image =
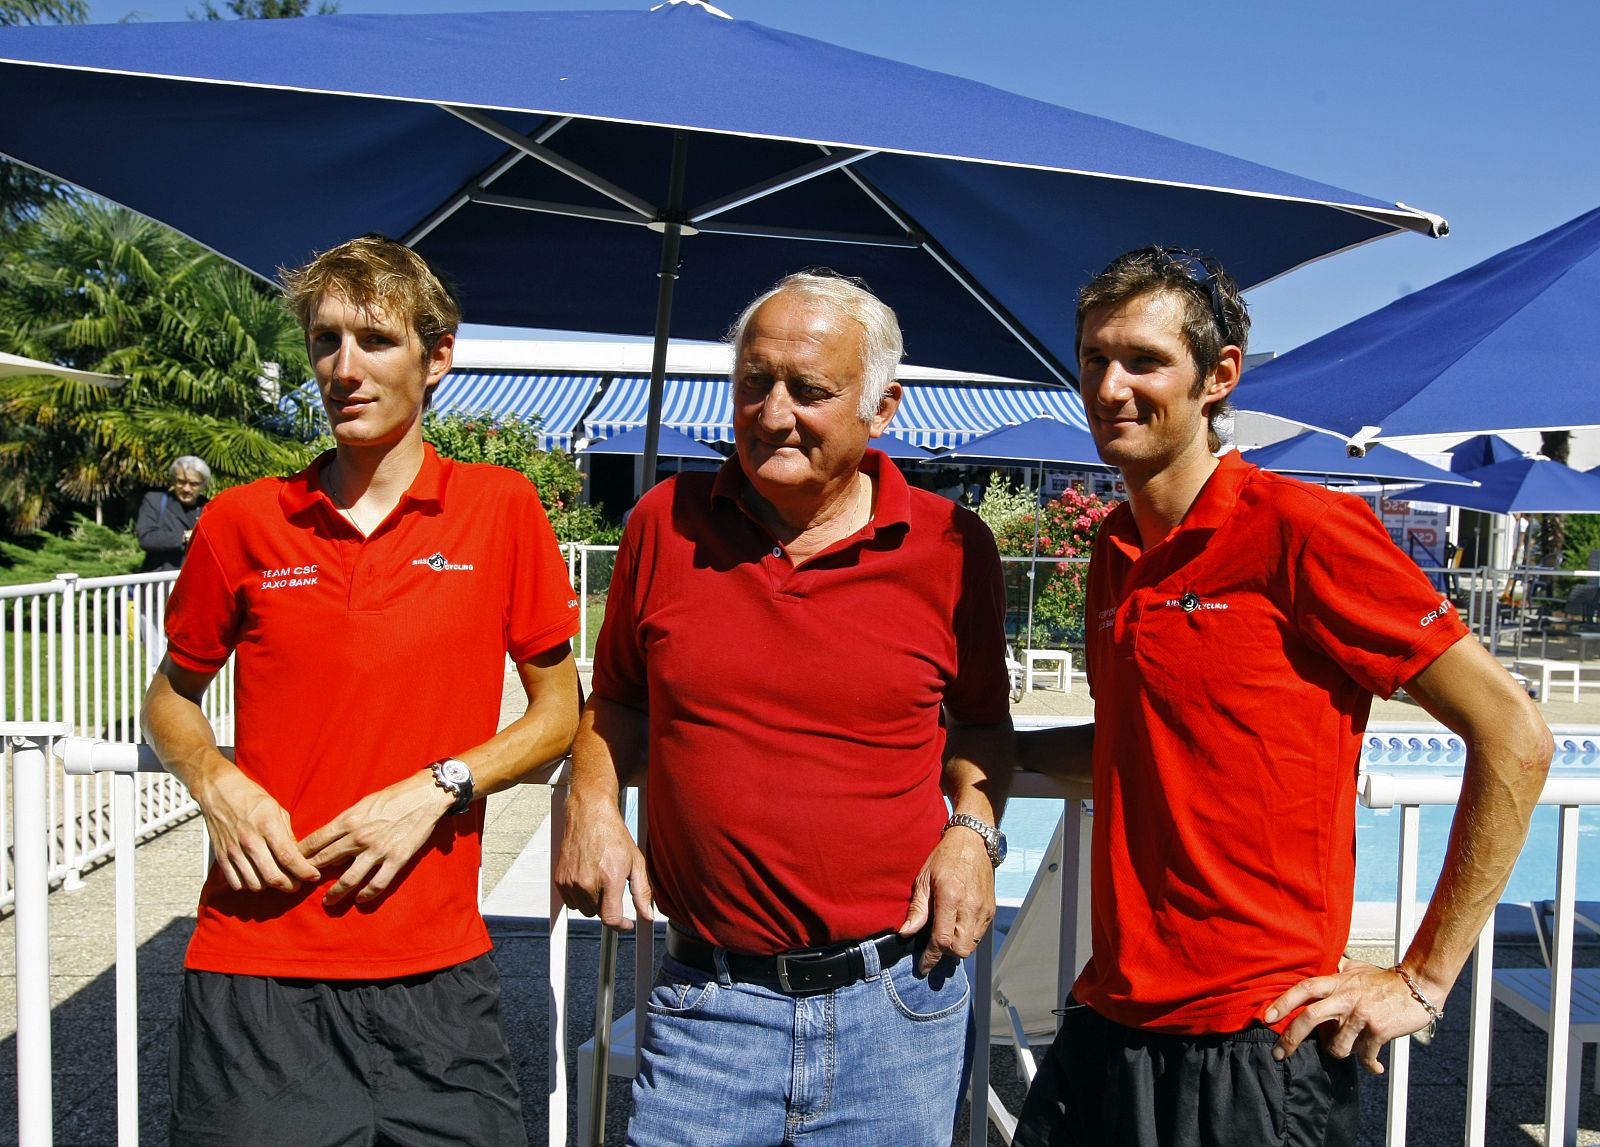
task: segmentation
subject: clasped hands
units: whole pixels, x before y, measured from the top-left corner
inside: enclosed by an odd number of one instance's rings
[[[305,882],[318,881],[326,868],[348,861],[343,873],[323,894],[323,904],[334,907],[355,892],[355,903],[368,903],[390,889],[413,856],[421,849],[453,800],[425,771],[417,773],[365,797],[302,839],[296,840],[287,811],[258,784],[237,769],[229,769],[213,780],[199,797],[218,865],[233,890],[296,892]]]

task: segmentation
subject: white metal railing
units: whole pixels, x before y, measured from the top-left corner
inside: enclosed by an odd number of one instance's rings
[[[1551,776],[1538,803],[1558,808],[1555,927],[1551,961],[1552,992],[1546,1084],[1546,1143],[1560,1142],[1567,1122],[1568,1074],[1579,815],[1583,806],[1600,805],[1600,778]],[[1370,809],[1400,809],[1399,863],[1396,900],[1395,961],[1403,955],[1416,930],[1420,808],[1425,805],[1456,805],[1462,780],[1443,776],[1396,776],[1378,772],[1364,773],[1359,798]],[[1471,1147],[1485,1144],[1489,1084],[1494,940],[1493,920],[1480,935],[1474,955],[1470,984],[1470,1000],[1466,1143]],[[1402,1037],[1390,1045],[1387,1074],[1388,1096],[1385,1142],[1391,1147],[1405,1147],[1410,1039]]]
[[[4,630],[0,658],[0,728],[49,726],[110,741],[132,743],[141,739],[139,708],[151,674],[164,650],[163,627],[166,603],[176,572],[89,578],[66,572],[47,583],[0,587],[0,617]],[[45,780],[46,867],[51,885],[77,888],[83,868],[113,854],[108,782],[99,776],[70,777],[58,771]],[[136,795],[135,836],[142,838],[194,813],[195,807],[180,783],[165,774],[141,778]],[[233,685],[231,672],[223,672],[208,691],[203,707],[220,737],[232,740]],[[0,826],[0,908],[14,901],[15,887],[6,854],[6,829]],[[10,794],[12,761],[9,750],[0,757],[0,793]]]

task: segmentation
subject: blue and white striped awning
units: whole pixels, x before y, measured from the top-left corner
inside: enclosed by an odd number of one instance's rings
[[[726,376],[697,377],[669,376],[664,379],[662,424],[673,428],[700,442],[732,442],[730,382]],[[584,421],[586,434],[592,438],[607,438],[646,425],[649,377],[618,376],[612,380],[602,398]]]
[[[889,433],[911,444],[930,449],[955,447],[1003,425],[1026,422],[1043,413],[1082,429],[1088,428],[1078,394],[1059,388],[1020,386],[985,386],[916,382],[903,384],[901,404],[889,428]],[[703,442],[732,442],[731,401],[727,377],[668,377],[664,381],[662,423]],[[614,378],[592,412],[584,419],[586,435],[596,438],[609,437],[646,425],[648,377],[620,377]]]
[[[456,370],[447,374],[438,384],[431,409],[441,413],[453,411],[472,412],[487,411],[500,418],[537,416],[540,420],[540,446],[547,450],[571,450],[573,429],[600,386],[602,375],[572,375]]]
[[[914,383],[902,386],[902,399],[889,431],[916,445],[931,449],[955,448],[978,436],[1008,424],[1024,423],[1043,413],[1081,429],[1088,429],[1080,397],[1073,391],[1058,388],[1013,386],[1004,387]]]

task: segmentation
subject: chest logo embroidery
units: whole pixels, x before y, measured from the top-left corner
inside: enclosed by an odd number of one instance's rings
[[[318,580],[318,568],[316,564],[308,564],[260,570],[262,590],[315,586]]]
[[[1186,614],[1192,614],[1201,611],[1226,610],[1230,608],[1227,602],[1206,601],[1192,591],[1186,591],[1179,597],[1167,599],[1163,604],[1169,608],[1179,608]]]
[[[437,551],[428,557],[415,559],[410,564],[414,566],[421,565],[427,567],[435,572],[454,571],[471,571],[475,568],[472,563],[457,563],[447,560],[442,551]]]

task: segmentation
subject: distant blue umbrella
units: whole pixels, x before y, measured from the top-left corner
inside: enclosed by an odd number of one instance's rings
[[[1480,484],[1475,487],[1440,484],[1423,485],[1407,493],[1407,500],[1438,503],[1497,513],[1600,513],[1600,475],[1578,471],[1556,461],[1525,457],[1458,474],[1459,478],[1471,478]]]
[[[891,434],[887,433],[869,441],[869,447],[880,451],[890,458],[898,460],[922,461],[931,457],[930,452]]]
[[[1524,457],[1524,451],[1495,434],[1478,434],[1446,450],[1451,456],[1451,470],[1458,473]]]
[[[936,461],[948,461],[974,465],[1028,466],[1049,465],[1105,470],[1114,469],[1101,461],[1098,450],[1090,433],[1049,416],[1042,415],[1027,422],[1000,428],[972,439],[959,448],[934,456]]]
[[[1600,212],[1599,208],[1254,368],[1234,395],[1235,404],[1357,440],[1434,433],[1570,428],[1600,425],[1600,356],[1574,350],[1574,340],[1587,340],[1595,325],[1600,289]]]
[[[671,427],[661,426],[657,451],[658,456],[722,461],[725,455]],[[642,456],[645,452],[645,428],[639,427],[608,438],[591,440],[582,453],[590,454],[627,455]]]
[[[1265,469],[1284,474],[1375,482],[1437,482],[1470,485],[1470,479],[1454,476],[1448,471],[1425,462],[1401,451],[1379,444],[1370,447],[1364,456],[1351,456],[1344,440],[1334,435],[1309,431],[1285,440],[1241,452],[1244,459]]]

